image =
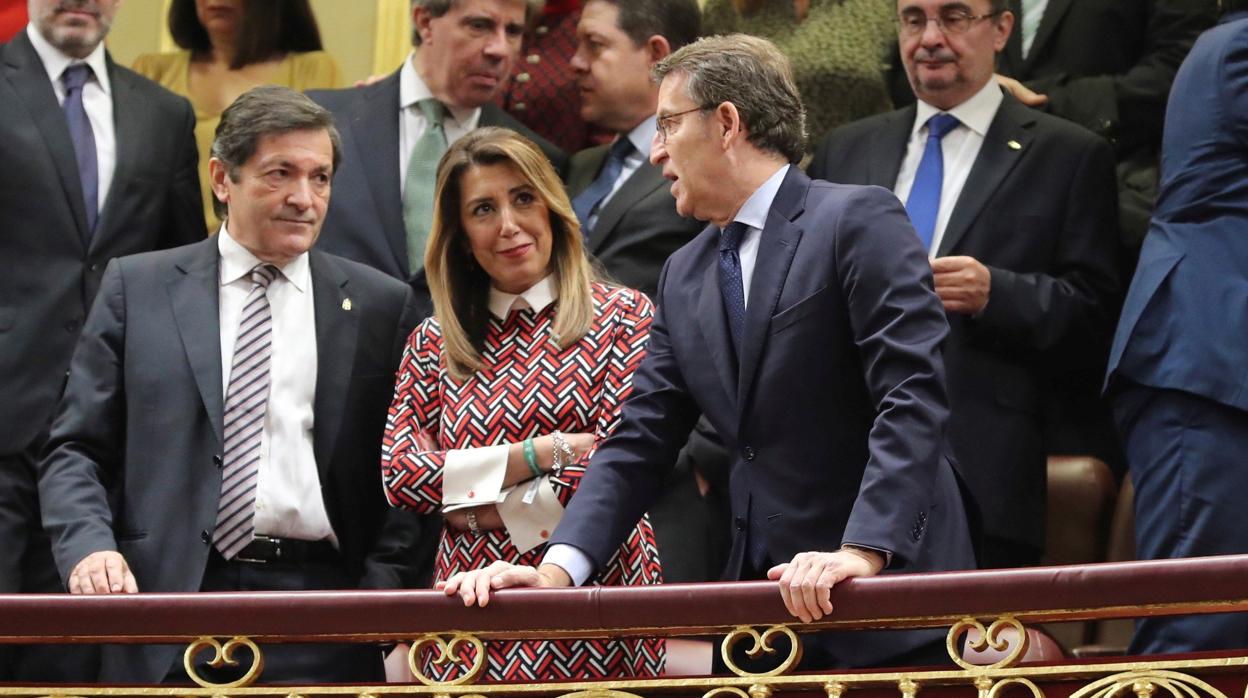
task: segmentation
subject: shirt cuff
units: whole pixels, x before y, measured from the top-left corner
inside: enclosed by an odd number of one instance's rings
[[[588,580],[593,571],[594,565],[588,556],[576,547],[566,544],[556,544],[548,549],[541,564],[553,564],[563,569],[572,580],[574,586],[581,586]]]
[[[503,444],[494,446],[469,449],[455,449],[447,451],[443,471],[443,511],[451,511],[457,508],[493,504],[499,501],[503,483],[506,473],[509,445]]]
[[[563,516],[564,510],[551,484],[549,475],[518,484],[509,489],[504,500],[496,506],[499,514],[517,551],[523,554],[545,543]]]

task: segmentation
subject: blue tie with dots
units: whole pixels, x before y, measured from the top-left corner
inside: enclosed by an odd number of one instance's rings
[[[906,203],[906,208],[920,240],[925,249],[930,249],[934,234],[941,198],[943,178],[943,156],[941,144],[943,137],[960,123],[956,117],[945,113],[933,115],[927,122],[928,134],[923,155],[916,173],[913,185]]]
[[[719,284],[735,352],[739,358],[742,344],[746,313],[741,266],[738,251],[739,246],[749,228],[745,223],[735,221],[721,231],[719,250]]]

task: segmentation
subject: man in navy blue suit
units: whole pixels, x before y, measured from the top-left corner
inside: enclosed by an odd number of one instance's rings
[[[650,159],[669,180],[679,213],[712,223],[670,258],[658,283],[658,307],[646,359],[633,377],[633,390],[617,429],[598,451],[538,570],[501,564],[449,579],[445,591],[484,606],[490,589],[514,585],[558,586],[588,582],[654,499],[699,413],[704,413],[732,453],[731,496],[734,532],[727,577],[776,580],[788,610],[805,622],[831,613],[830,588],[844,579],[877,574],[969,568],[974,564],[965,508],[943,438],[948,412],[941,347],[949,327],[933,286],[928,260],[898,200],[887,189],[813,182],[796,167],[805,145],[804,111],[786,59],[768,41],[742,35],[701,39],[659,63],[653,73],[660,83],[657,128]],[[940,630],[884,633],[824,634],[805,644],[806,667],[940,662],[944,655]]]
[[[1248,511],[1241,502],[1248,480],[1243,454],[1248,451],[1248,230],[1248,26],[1248,1],[1222,0],[1226,14],[1219,25],[1201,36],[1176,76],[1166,114],[1159,199],[1120,320],[1109,362],[1109,383],[1135,489],[1137,555],[1145,559],[1248,553]],[[1248,614],[1145,619],[1139,623],[1131,653],[1185,652],[1245,646],[1248,636]]]

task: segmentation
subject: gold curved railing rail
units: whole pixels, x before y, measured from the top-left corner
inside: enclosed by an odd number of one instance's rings
[[[1248,555],[1211,558],[996,571],[884,576],[847,582],[833,592],[834,613],[818,623],[802,624],[787,615],[772,582],[497,592],[488,609],[464,608],[458,601],[430,591],[148,594],[96,597],[56,595],[0,595],[0,643],[185,643],[188,672],[202,688],[0,687],[0,695],[17,696],[245,696],[355,695],[364,698],[399,692],[461,698],[495,694],[537,694],[574,698],[620,697],[676,692],[711,698],[768,698],[776,691],[810,693],[839,698],[852,688],[914,698],[919,690],[951,689],[980,698],[999,698],[1004,692],[1029,691],[1034,698],[1054,696],[1081,698],[1152,698],[1160,692],[1178,698],[1248,696],[1248,649],[1211,655],[1139,658],[1109,662],[1065,661],[1034,666],[1021,665],[1027,646],[1026,623],[1236,611],[1248,611]],[[461,648],[472,647],[481,658],[481,643],[492,639],[702,635],[725,634],[721,650],[733,676],[563,683],[478,684],[480,665],[461,666],[456,680],[440,683],[423,675],[417,653],[431,647],[445,661],[458,663]],[[263,687],[262,657],[255,642],[406,642],[412,645],[409,662],[419,685]],[[794,674],[801,646],[798,634],[816,630],[946,627],[951,669]],[[236,681],[219,685],[200,679],[191,669],[192,657],[207,650],[226,661],[238,646],[255,650],[256,662]],[[774,670],[754,673],[733,663],[729,649],[739,643],[765,653],[783,635],[793,648]],[[971,643],[999,651],[994,662],[980,667],[964,659],[961,647],[969,632]]]

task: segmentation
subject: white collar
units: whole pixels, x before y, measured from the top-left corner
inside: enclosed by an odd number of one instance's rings
[[[558,289],[552,273],[519,294],[508,294],[491,286],[489,292],[489,298],[488,302],[490,313],[500,320],[505,319],[519,298],[536,314],[543,310],[557,299]]]
[[[217,236],[219,253],[221,257],[220,278],[221,287],[227,285],[245,276],[258,265],[263,263],[230,235],[224,221]],[[298,291],[304,292],[310,284],[309,254],[306,252],[299,255],[278,270]]]
[[[746,201],[740,208],[733,220],[747,225],[760,231],[764,229],[769,211],[781,185],[791,165],[785,164],[769,177]]]
[[[990,78],[986,84],[973,96],[946,112],[956,117],[961,124],[969,128],[981,137],[985,137],[990,126],[1004,98],[1002,90],[994,78]],[[930,117],[941,112],[935,107],[920,100],[917,104],[916,118],[910,135],[914,137],[925,125]]]
[[[72,64],[84,63],[92,69],[96,80],[106,94],[111,96],[111,84],[108,72],[104,43],[102,40],[85,59],[79,59],[68,56],[50,43],[36,28],[33,23],[28,23],[26,30],[28,36],[48,75],[50,81],[59,84],[64,70]]]
[[[400,70],[399,85],[399,101],[400,111],[405,110],[425,99],[436,98],[420,76],[415,67],[416,52],[412,51],[404,62]],[[479,118],[481,107],[471,108],[454,107],[444,103],[452,119],[459,125],[465,128]]]
[[[656,130],[657,114],[652,114],[641,122],[623,137],[627,137],[638,153],[641,154],[645,161],[649,161],[651,148]]]

